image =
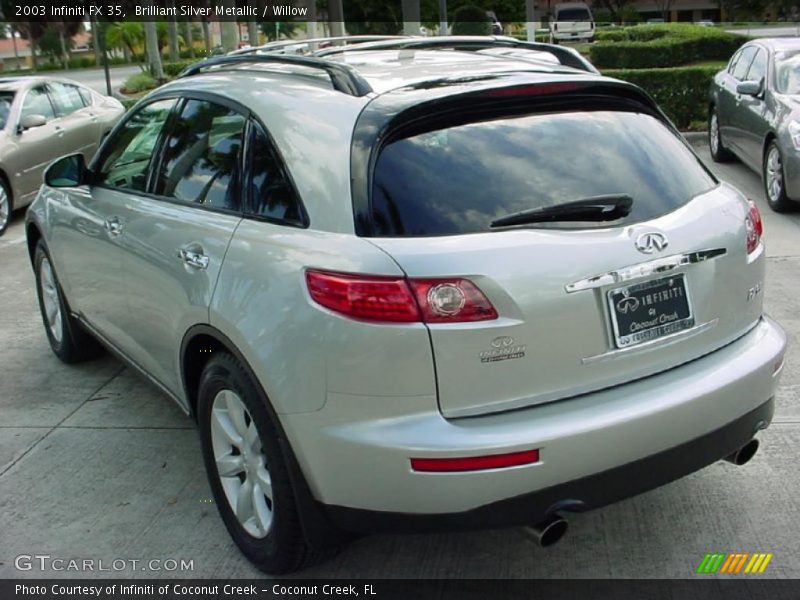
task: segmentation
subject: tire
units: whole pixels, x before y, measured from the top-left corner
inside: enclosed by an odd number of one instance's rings
[[[10,223],[13,211],[13,200],[9,189],[4,180],[0,176],[0,236],[2,236]]]
[[[268,410],[265,396],[250,374],[232,355],[223,352],[212,357],[202,372],[199,385],[197,417],[204,461],[211,489],[220,515],[234,541],[245,556],[261,570],[272,575],[284,574],[309,566],[330,553],[331,549],[313,549],[304,538],[281,437],[281,431]]]
[[[103,351],[96,340],[90,336],[72,316],[55,273],[47,248],[43,242],[39,240],[34,256],[34,267],[36,279],[36,287],[44,328],[52,350],[61,361],[68,364],[81,362],[95,357]]]
[[[795,204],[787,197],[786,193],[783,166],[783,158],[779,148],[774,140],[770,142],[764,155],[762,170],[762,179],[768,204],[773,211],[778,212],[786,212],[796,208]]]
[[[709,144],[710,152],[713,160],[719,163],[730,162],[734,157],[732,153],[725,147],[722,140],[717,111],[715,107],[711,107],[709,114],[709,122],[708,126]]]

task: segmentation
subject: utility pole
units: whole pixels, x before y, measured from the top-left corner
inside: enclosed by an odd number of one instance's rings
[[[536,42],[535,34],[536,30],[535,7],[535,0],[526,0],[526,19],[527,41],[532,42]]]
[[[411,35],[418,36],[420,33],[420,0],[402,0],[402,5],[403,31],[405,35]]]
[[[446,36],[448,33],[447,6],[446,0],[439,0],[439,35]]]

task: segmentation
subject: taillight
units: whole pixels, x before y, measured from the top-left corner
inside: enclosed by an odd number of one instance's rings
[[[749,210],[745,220],[746,234],[746,246],[747,254],[750,254],[756,250],[763,235],[763,225],[759,210],[753,201],[749,199]]]
[[[358,319],[377,322],[424,322],[431,323],[468,322],[497,319],[498,315],[493,306],[475,284],[464,278],[437,278],[413,279],[307,270],[306,275],[307,286],[312,299],[319,304],[335,312]]]

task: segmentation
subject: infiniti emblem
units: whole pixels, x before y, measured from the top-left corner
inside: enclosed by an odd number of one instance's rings
[[[617,310],[622,313],[625,314],[636,311],[639,307],[640,303],[636,297],[626,296],[617,302]]]
[[[635,242],[636,247],[641,253],[650,254],[665,249],[668,245],[668,241],[665,235],[655,232],[648,232],[638,236]]]

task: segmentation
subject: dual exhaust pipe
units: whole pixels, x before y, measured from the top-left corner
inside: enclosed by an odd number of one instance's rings
[[[527,526],[522,529],[525,535],[537,543],[540,547],[545,548],[553,545],[560,541],[566,533],[568,529],[568,521],[556,513],[554,513],[542,522],[531,526]],[[759,447],[759,443],[757,439],[752,439],[734,452],[724,458],[724,460],[738,466],[742,466],[751,460],[755,455]]]

